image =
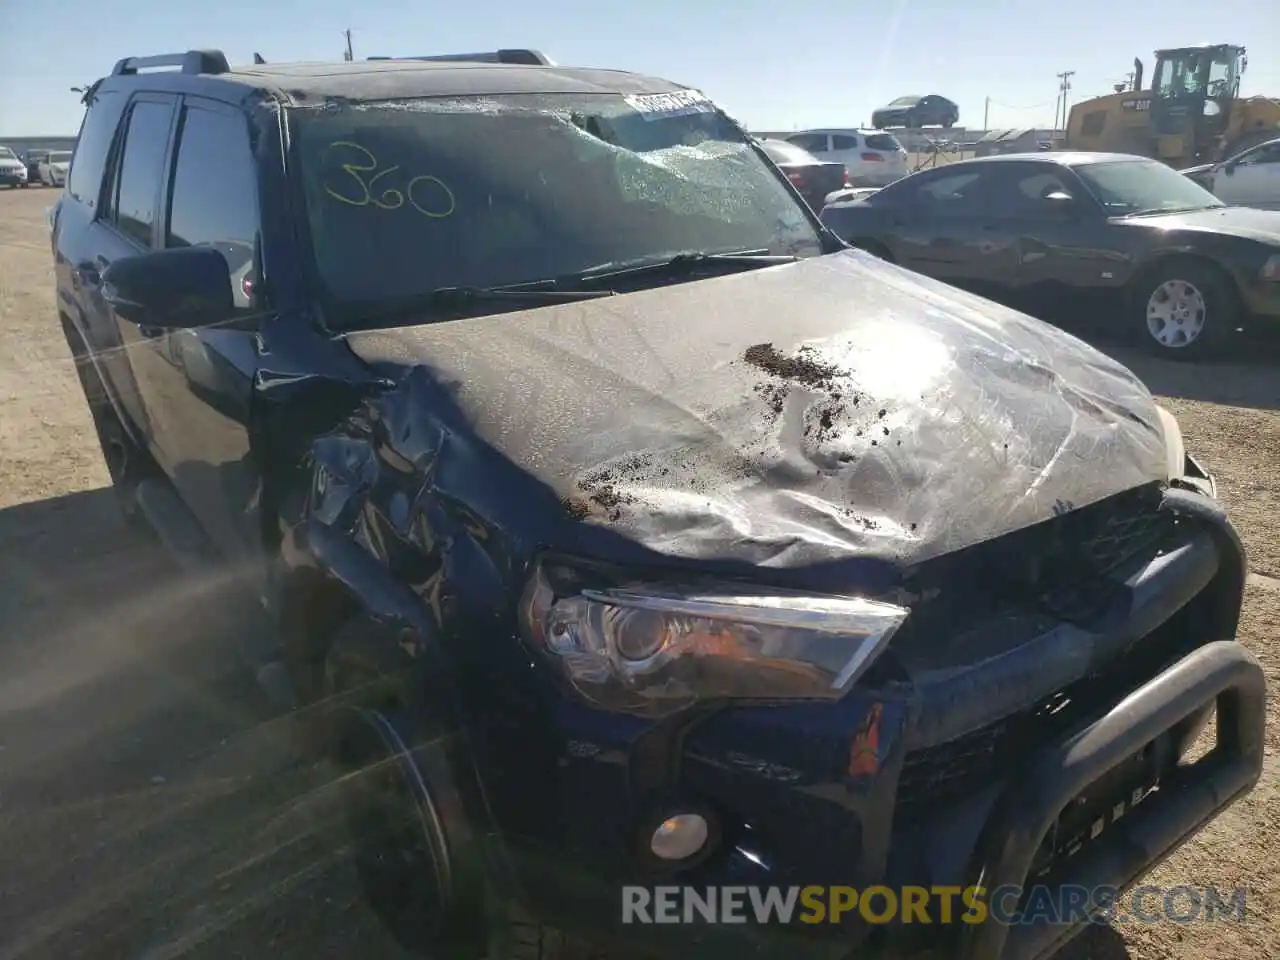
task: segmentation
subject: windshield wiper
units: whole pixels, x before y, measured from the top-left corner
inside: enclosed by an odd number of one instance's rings
[[[727,266],[762,267],[796,262],[799,258],[792,255],[771,255],[767,249],[727,252],[686,251],[660,260],[626,264],[606,264],[575,274],[571,277],[561,278],[561,283],[571,280],[586,281],[672,272],[679,273],[686,272],[701,266]]]
[[[616,292],[610,289],[572,290],[552,289],[548,281],[533,281],[493,287],[457,286],[435,288],[423,293],[379,304],[374,311],[361,313],[348,324],[357,327],[364,325],[411,322],[425,322],[423,314],[431,314],[430,320],[454,319],[474,315],[477,311],[472,308],[487,304],[503,304],[487,312],[506,312],[526,306],[544,306],[614,296]]]
[[[1206,205],[1191,205],[1175,207],[1158,207],[1133,211],[1123,215],[1125,217],[1135,217],[1192,212],[1197,212],[1202,210],[1219,209],[1224,208],[1227,204],[1210,204]]]
[[[518,285],[499,287],[456,286],[436,288],[415,299],[419,305],[430,307],[464,307],[472,304],[502,301],[514,301],[533,304],[551,304],[559,302],[570,302],[612,296],[616,293],[611,290],[569,290],[549,289],[542,285],[544,281],[535,281],[528,286]]]

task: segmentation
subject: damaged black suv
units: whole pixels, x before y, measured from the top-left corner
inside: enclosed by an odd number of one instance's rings
[[[1044,957],[1081,928],[1099,902],[1066,922],[877,925],[855,910],[834,925],[623,924],[623,887],[983,886],[1125,888],[1254,785],[1262,764],[1264,679],[1256,661],[1234,641],[1246,568],[1241,543],[1170,417],[1127,369],[1053,327],[850,249],[826,231],[749,135],[696,90],[626,72],[559,68],[532,51],[368,62],[230,66],[220,52],[124,60],[92,88],[66,192],[51,215],[59,313],[123,508],[185,560],[217,563],[255,588],[278,626],[277,661],[323,752],[361,774],[345,778],[369,898],[403,943],[443,958],[539,956],[574,937],[674,956],[905,954],[923,946],[968,959]],[[1216,708],[1216,744],[1196,760],[1187,752]]]

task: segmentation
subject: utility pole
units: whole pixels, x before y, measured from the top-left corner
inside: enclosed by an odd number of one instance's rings
[[[344,35],[346,42],[346,47],[344,56],[344,60],[349,62],[354,60],[353,56],[351,30],[349,28],[344,31]]]
[[[1071,89],[1070,79],[1076,71],[1065,71],[1056,75],[1060,81],[1059,90],[1059,99],[1061,115],[1061,127],[1058,121],[1058,107],[1055,108],[1055,118],[1054,125],[1055,129],[1065,129],[1067,123],[1069,102],[1069,93]]]
[[[984,109],[983,130],[985,131],[989,130],[989,126],[988,122],[989,116],[989,108],[991,100],[989,96],[986,96],[984,103]]]

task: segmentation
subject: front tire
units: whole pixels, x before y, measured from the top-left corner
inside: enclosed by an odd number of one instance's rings
[[[319,728],[322,752],[341,769],[343,812],[364,897],[391,936],[412,956],[434,960],[605,960],[605,955],[575,936],[543,924],[497,894],[472,851],[461,849],[441,818],[444,806],[452,804],[434,773],[441,757],[423,755],[416,745],[444,739],[449,735],[422,729],[397,694],[397,674],[405,668],[379,626],[358,615],[337,629],[324,660],[323,701],[328,704]]]
[[[1202,359],[1221,352],[1235,331],[1240,315],[1239,301],[1230,279],[1224,272],[1211,264],[1190,260],[1180,260],[1158,267],[1141,278],[1135,286],[1130,311],[1131,335],[1150,352],[1171,359],[1192,361]]]

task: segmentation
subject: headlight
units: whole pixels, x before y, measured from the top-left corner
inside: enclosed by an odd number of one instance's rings
[[[1180,428],[1175,417],[1165,408],[1158,406],[1156,408],[1164,437],[1167,462],[1167,479],[1172,480],[1180,478],[1184,475],[1186,467],[1186,457],[1185,448]]]
[[[525,591],[520,612],[523,634],[583,698],[607,709],[652,716],[668,713],[705,699],[800,699],[833,700],[841,697],[874,661],[909,614],[905,608],[866,599],[821,597],[723,584],[683,588],[657,583],[596,584],[587,582],[564,568],[539,566]]]
[[[1260,272],[1260,279],[1267,281],[1273,281],[1280,282],[1280,254],[1276,254],[1269,257],[1263,266]]]

